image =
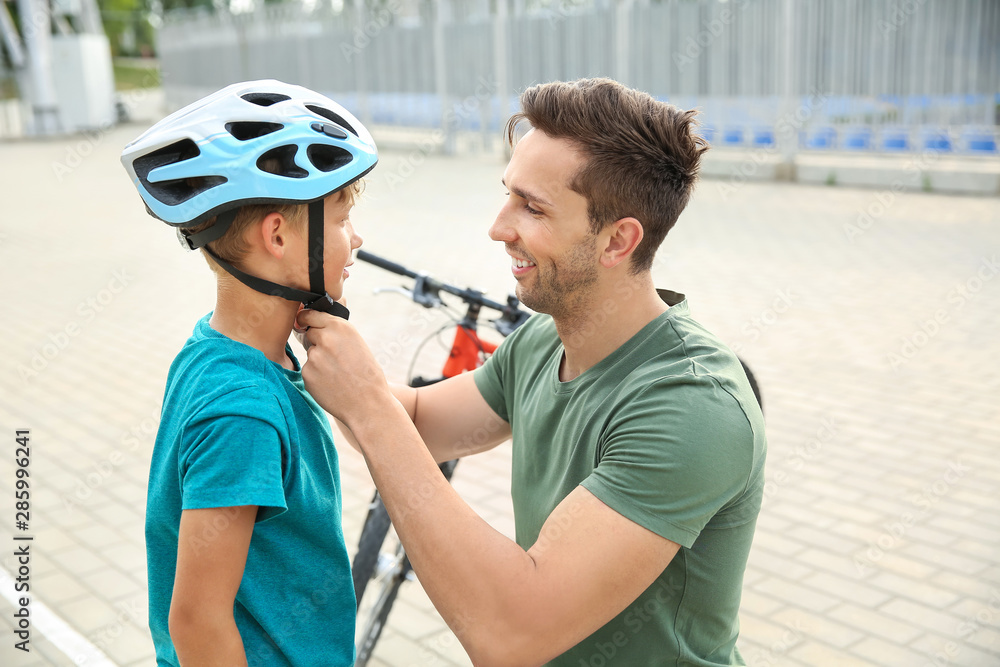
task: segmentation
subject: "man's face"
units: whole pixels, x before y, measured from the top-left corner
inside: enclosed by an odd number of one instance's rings
[[[508,201],[499,213],[489,232],[492,239],[504,242],[512,261],[512,272],[518,283],[516,293],[521,302],[535,311],[549,314],[556,318],[571,318],[587,307],[590,292],[598,277],[597,236],[591,233],[587,210],[587,199],[569,188],[571,180],[583,165],[585,159],[568,140],[552,138],[533,129],[518,142],[502,180],[508,191]]]

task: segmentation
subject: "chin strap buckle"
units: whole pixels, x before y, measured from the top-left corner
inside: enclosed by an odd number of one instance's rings
[[[348,320],[350,314],[348,308],[342,304],[334,300],[327,293],[322,296],[306,304],[304,308],[323,312]]]
[[[196,249],[193,245],[188,234],[181,228],[176,228],[176,232],[177,238],[179,242],[184,249],[188,251],[192,251]]]

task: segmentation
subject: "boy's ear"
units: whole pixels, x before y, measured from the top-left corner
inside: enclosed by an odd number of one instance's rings
[[[644,234],[641,223],[633,217],[627,217],[612,223],[605,231],[607,240],[600,259],[601,264],[606,268],[612,268],[629,258],[641,241]]]
[[[287,245],[289,228],[289,224],[282,214],[277,212],[271,212],[264,217],[257,228],[260,241],[264,250],[277,259],[281,259],[284,255]]]

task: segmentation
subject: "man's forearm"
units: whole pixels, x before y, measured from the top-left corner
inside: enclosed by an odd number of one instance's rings
[[[389,385],[393,394],[403,407],[412,422],[415,418],[416,402],[416,389],[405,385],[397,384],[394,383]],[[335,416],[334,420],[340,432],[344,437],[350,446],[361,453],[361,446],[353,432],[347,425]]]
[[[495,663],[489,638],[507,636],[513,649],[511,624],[523,617],[516,607],[529,601],[526,594],[534,567],[533,559],[515,543],[492,528],[463,501],[441,474],[402,405],[387,400],[370,413],[371,417],[354,424],[354,430],[380,493],[395,527],[424,588],[440,613],[475,660],[478,654],[487,663]]]

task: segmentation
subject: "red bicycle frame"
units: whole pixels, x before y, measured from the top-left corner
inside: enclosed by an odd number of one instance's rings
[[[475,329],[460,324],[456,329],[455,337],[450,350],[449,357],[443,368],[443,376],[447,378],[455,376],[467,371],[475,370],[483,364],[483,354],[492,354],[496,349],[498,345],[480,339]]]

